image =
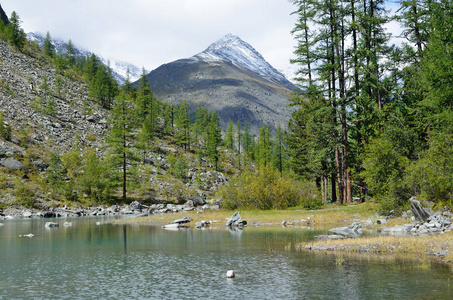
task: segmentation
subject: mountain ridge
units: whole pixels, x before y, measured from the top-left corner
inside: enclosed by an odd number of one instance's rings
[[[279,72],[267,63],[261,55],[251,46],[233,35],[227,35],[226,37],[210,45],[206,50],[191,57],[178,60],[164,64],[147,74],[146,79],[157,98],[172,104],[178,104],[185,100],[190,104],[193,114],[199,105],[218,113],[221,125],[225,129],[230,121],[236,123],[240,121],[243,127],[248,122],[251,133],[258,134],[260,126],[270,126],[273,131],[279,126],[285,127],[294,108],[288,107],[288,100],[291,94],[296,87],[291,83]],[[239,45],[237,49],[233,49],[235,45]],[[133,84],[138,85],[138,81]]]
[[[238,65],[246,68],[257,73],[266,78],[272,81],[275,81],[291,89],[296,89],[296,87],[279,71],[270,65],[258,51],[249,44],[241,39],[237,36],[230,33],[226,35],[221,39],[211,44],[204,51],[194,56],[212,56],[213,58],[224,59],[228,60]]]

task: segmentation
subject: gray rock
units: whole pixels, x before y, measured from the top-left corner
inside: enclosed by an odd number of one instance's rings
[[[404,234],[410,232],[414,227],[414,225],[410,224],[406,224],[404,225],[400,225],[389,228],[384,229],[383,231],[392,234]]]
[[[201,222],[197,222],[195,226],[197,228],[206,228],[210,223],[211,222],[207,221],[202,220]]]
[[[235,212],[231,217],[226,219],[226,226],[236,226],[241,227],[246,225],[247,223],[246,221],[242,220],[241,215],[240,217],[240,212]]]
[[[418,198],[414,196],[409,199],[410,208],[416,219],[417,220],[422,221],[426,221],[430,216],[430,214],[423,208],[421,204],[417,199]]]
[[[199,205],[205,205],[206,203],[206,201],[200,196],[192,196],[188,198],[190,199],[188,200],[191,200],[194,204],[198,206]]]
[[[19,170],[23,170],[27,171],[28,169],[25,165],[18,161],[12,158],[8,158],[6,159],[0,160],[0,166],[2,166],[10,170],[15,171]]]
[[[54,222],[46,222],[45,225],[46,228],[54,228],[59,227],[59,224]]]
[[[365,226],[369,226],[374,225],[374,223],[372,219],[367,219],[364,224]]]
[[[26,218],[30,218],[32,216],[32,212],[28,210],[27,210],[23,212],[23,217]]]
[[[228,270],[226,276],[228,278],[233,278],[235,277],[235,273],[234,270]]]
[[[39,161],[34,161],[33,164],[38,170],[42,172],[46,170],[49,166],[49,165]]]
[[[56,218],[57,216],[58,215],[54,212],[48,211],[44,211],[46,212],[41,212],[41,217],[46,218]]]
[[[129,206],[130,206],[131,209],[136,210],[141,210],[142,206],[138,201],[134,201],[132,202],[131,202]]]
[[[345,227],[339,227],[330,229],[329,231],[340,235],[352,237],[357,237],[361,235],[362,233],[362,225],[358,223],[354,223],[350,225]]]
[[[127,207],[121,210],[122,215],[123,214],[134,214],[134,212],[129,208]]]
[[[191,222],[193,220],[189,217],[185,217],[178,219],[171,222],[173,224],[183,224]]]

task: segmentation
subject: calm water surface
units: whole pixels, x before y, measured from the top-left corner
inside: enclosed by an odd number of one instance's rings
[[[453,289],[450,285],[450,280],[453,276],[451,269],[443,265],[433,265],[422,268],[419,263],[399,259],[388,260],[365,257],[359,258],[345,257],[343,264],[338,264],[335,256],[294,251],[294,243],[310,240],[319,232],[306,229],[259,229],[247,228],[242,231],[229,231],[219,224],[218,229],[169,231],[157,227],[103,224],[96,226],[97,218],[71,219],[73,226],[64,228],[62,219],[56,220],[61,226],[56,229],[45,229],[44,225],[47,220],[28,220],[2,221],[4,225],[0,227],[0,299],[453,299]],[[233,279],[226,279],[225,274],[228,269],[235,269],[237,277]],[[18,236],[30,233],[35,234],[33,238]]]

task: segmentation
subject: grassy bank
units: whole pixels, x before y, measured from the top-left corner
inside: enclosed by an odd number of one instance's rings
[[[333,227],[351,223],[355,220],[363,220],[375,215],[377,207],[373,204],[365,203],[354,205],[345,206],[331,205],[319,210],[304,210],[300,209],[280,210],[252,210],[240,211],[242,219],[248,222],[249,227],[260,226],[280,226],[284,220],[289,223],[297,221],[302,225],[301,220],[304,220],[311,225],[315,225],[324,228]],[[211,221],[215,223],[224,223],[226,218],[230,217],[235,212],[231,210],[206,210],[204,211],[193,211],[176,214],[159,214],[131,219],[123,219],[115,222],[123,224],[163,225],[181,217],[186,216],[195,220],[188,225],[193,227],[195,223],[202,220]]]

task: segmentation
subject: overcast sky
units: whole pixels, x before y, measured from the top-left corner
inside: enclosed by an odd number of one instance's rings
[[[16,11],[23,22],[21,27],[27,32],[39,32],[45,34],[48,30],[52,37],[67,40],[71,39],[74,44],[108,58],[129,62],[149,70],[155,69],[162,64],[197,54],[228,33],[236,35],[253,46],[272,65],[277,69],[284,70],[290,67],[289,59],[293,57],[293,51],[296,44],[290,32],[294,26],[297,17],[290,15],[296,8],[287,0],[126,0],[0,0],[1,5],[9,17],[12,11]]]

